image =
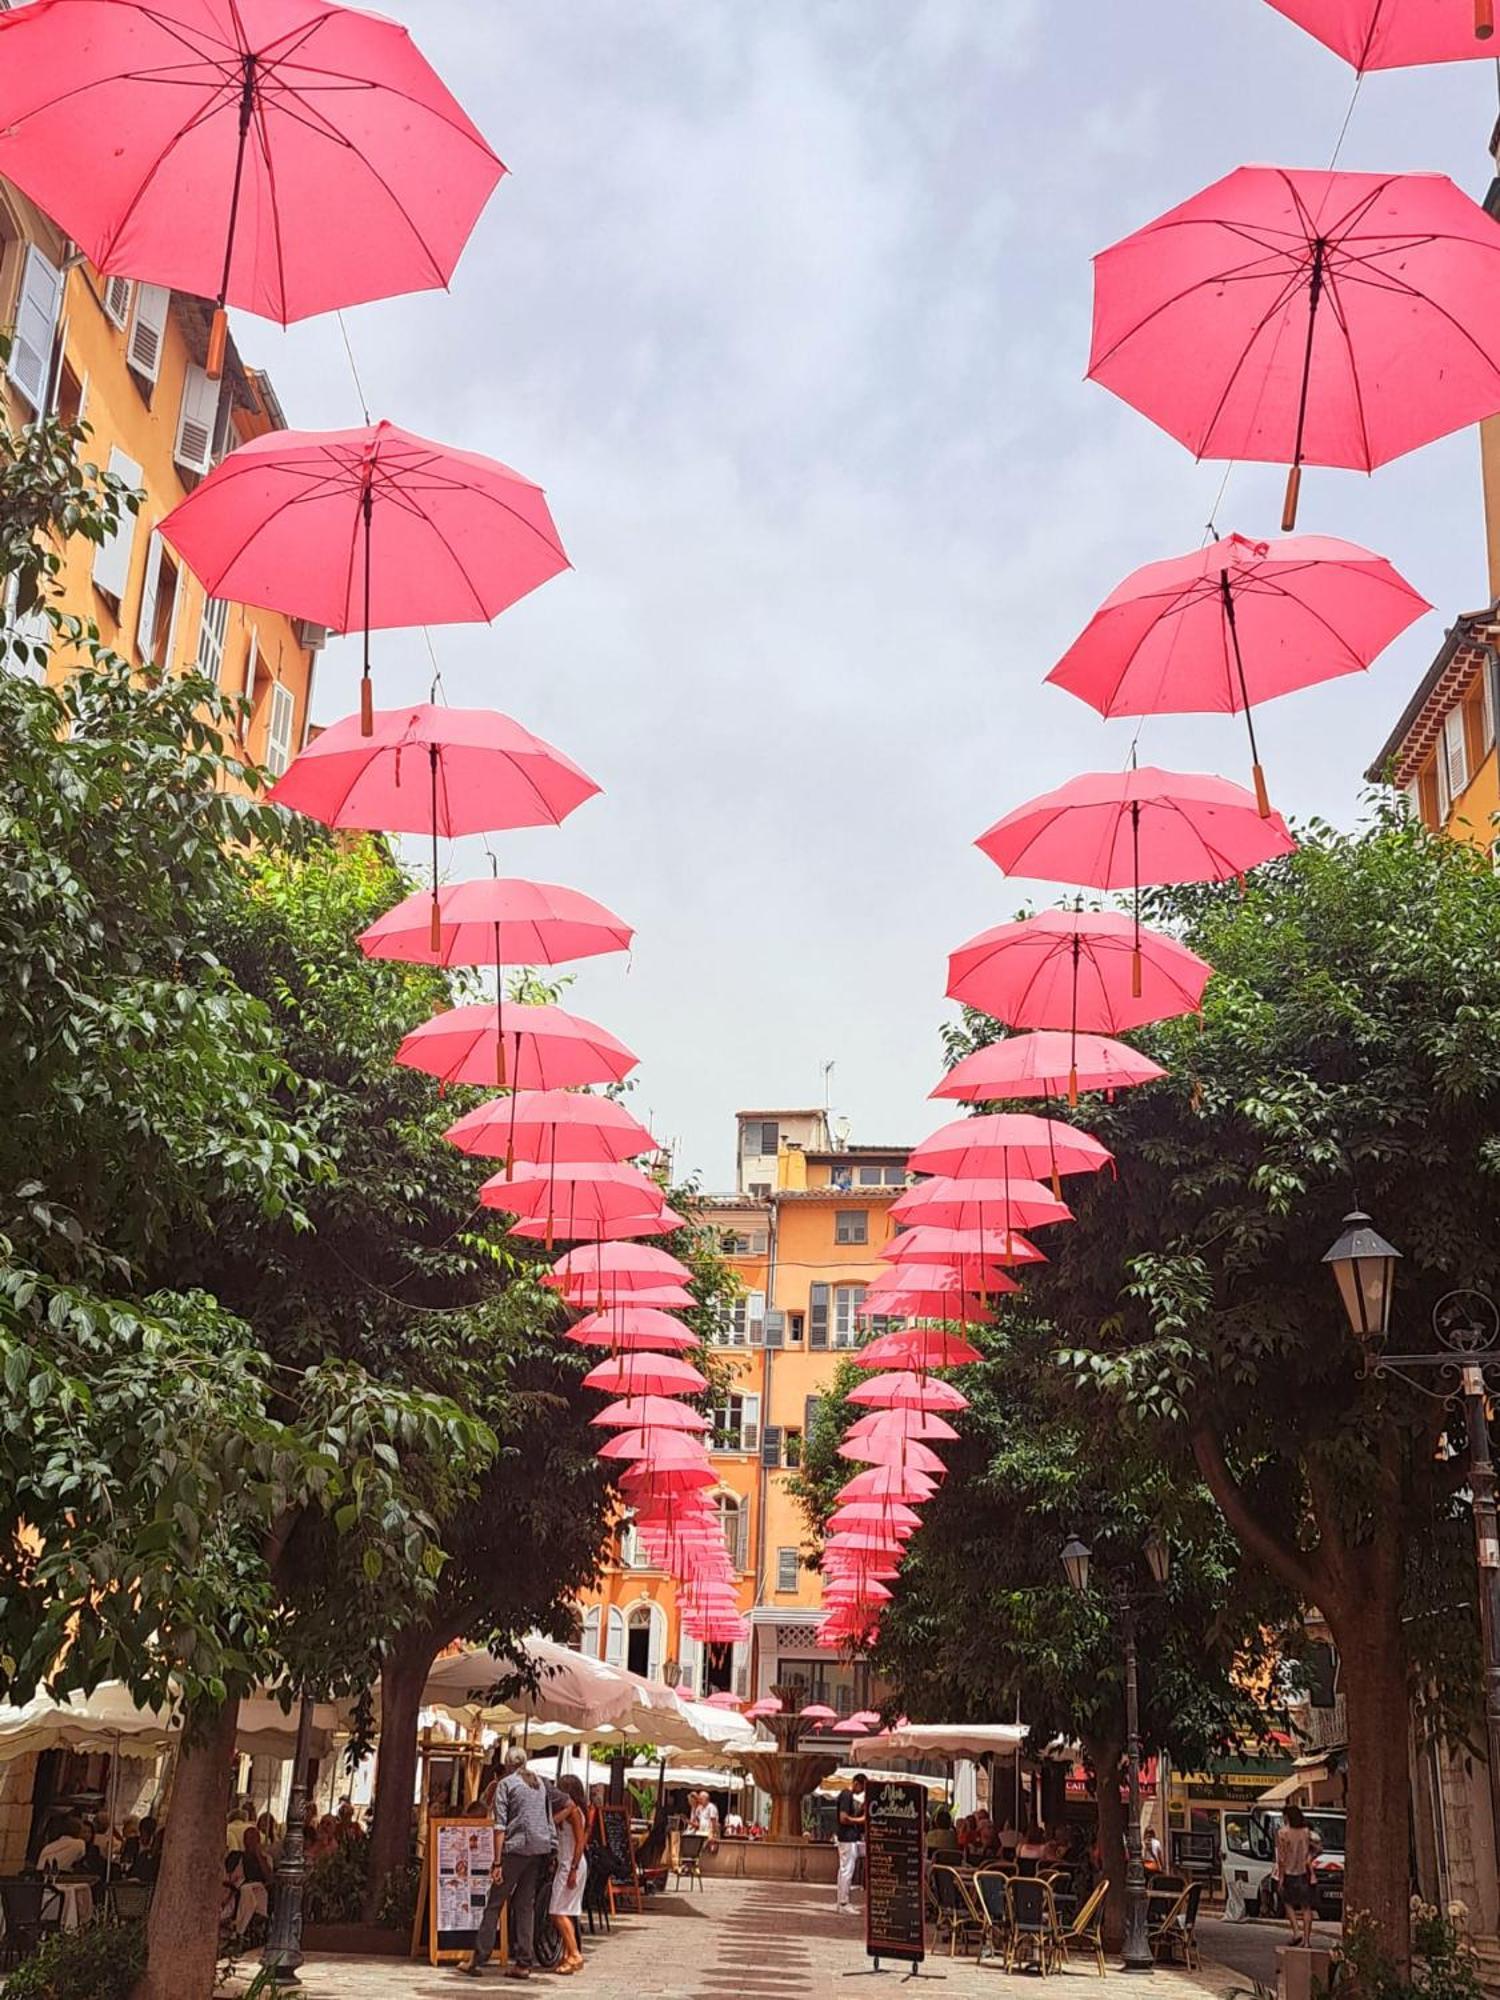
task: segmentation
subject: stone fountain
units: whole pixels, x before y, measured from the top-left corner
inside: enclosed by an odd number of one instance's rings
[[[832,1752],[797,1748],[803,1728],[798,1712],[803,1692],[799,1687],[775,1686],[771,1691],[782,1703],[781,1713],[756,1719],[772,1733],[776,1748],[743,1752],[737,1760],[772,1801],[766,1848],[774,1844],[809,1846],[802,1829],[802,1802],[824,1779],[839,1767],[840,1756]]]

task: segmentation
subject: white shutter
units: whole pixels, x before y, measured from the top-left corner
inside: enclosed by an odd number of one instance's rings
[[[136,630],[137,650],[143,664],[153,659],[152,636],[155,625],[163,548],[159,532],[153,528],[148,545]]]
[[[278,681],[273,683],[271,692],[265,764],[274,776],[283,775],[291,760],[295,703],[291,690]]]
[[[154,384],[159,376],[162,344],[168,313],[170,294],[169,288],[143,283],[137,289],[134,315],[127,344],[127,359],[131,368],[149,383]]]
[[[1458,705],[1449,712],[1444,720],[1442,736],[1442,758],[1445,768],[1450,801],[1456,801],[1468,784],[1467,758],[1462,707]]]
[[[605,1659],[607,1664],[616,1667],[623,1666],[625,1654],[625,1621],[622,1613],[617,1608],[610,1608],[607,1615],[607,1627]]]
[[[137,516],[122,506],[115,530],[106,540],[96,546],[91,573],[94,586],[120,604],[125,592],[137,520]],[[142,468],[117,447],[111,447],[107,471],[133,490],[141,486]]]
[[[599,1646],[601,1615],[599,1606],[591,1606],[585,1614],[582,1623],[580,1649],[585,1656],[595,1660],[599,1657]]]
[[[9,377],[37,415],[44,410],[51,364],[53,338],[61,306],[64,275],[35,244],[28,243],[8,365]]]
[[[133,280],[117,276],[106,279],[102,303],[105,314],[117,328],[123,330],[128,322],[133,289]]]
[[[1482,717],[1482,741],[1485,748],[1495,747],[1497,741],[1496,732],[1495,694],[1493,679],[1494,669],[1491,659],[1487,656],[1480,678]]]
[[[649,1641],[647,1678],[653,1681],[660,1680],[666,1632],[666,1620],[660,1606],[653,1604],[650,1609]]]
[[[173,456],[176,464],[190,471],[206,474],[211,464],[221,384],[210,379],[205,370],[191,363],[187,370]]]
[[[243,689],[244,696],[253,703],[259,670],[260,658],[258,639],[258,633],[252,628],[250,635]]]
[[[749,1344],[760,1345],[764,1344],[764,1322],[766,1307],[766,1295],[764,1291],[750,1291],[746,1301],[746,1316]]]
[[[228,600],[210,597],[204,600],[195,664],[197,672],[218,684],[222,671],[229,607]]]
[[[759,1394],[746,1394],[741,1397],[741,1449],[751,1453],[757,1449],[759,1437],[760,1399]]]

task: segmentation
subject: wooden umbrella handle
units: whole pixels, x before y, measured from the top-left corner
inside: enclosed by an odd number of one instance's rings
[[[224,308],[220,306],[214,310],[209,337],[204,371],[209,381],[218,381],[222,377],[227,347],[228,319]]]
[[[1295,530],[1300,492],[1302,469],[1300,463],[1289,468],[1281,524],[1281,531],[1288,534]],[[1477,5],[1489,4],[1489,0],[1477,0]]]
[[[361,720],[361,736],[368,737],[373,735],[373,693],[371,681],[367,675],[361,682],[360,710]]]
[[[1271,806],[1262,766],[1257,761],[1253,766],[1253,782],[1259,816],[1263,819],[1271,817]]]
[[[1474,31],[1477,39],[1486,40],[1492,36],[1494,29],[1494,9],[1493,0],[1474,0]]]

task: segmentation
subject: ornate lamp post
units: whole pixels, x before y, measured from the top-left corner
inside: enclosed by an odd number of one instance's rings
[[[1402,1254],[1377,1234],[1368,1216],[1357,1211],[1346,1217],[1344,1231],[1323,1259],[1333,1270],[1350,1325],[1362,1349],[1366,1374],[1395,1377],[1444,1403],[1461,1400],[1465,1415],[1470,1493],[1476,1543],[1489,1785],[1496,1843],[1500,1848],[1500,1527],[1497,1523],[1496,1479],[1489,1436],[1488,1397],[1500,1384],[1500,1309],[1485,1293],[1461,1288],[1443,1296],[1432,1311],[1431,1325],[1439,1347],[1423,1353],[1388,1353],[1383,1344],[1389,1328],[1396,1267]],[[1449,1386],[1433,1391],[1418,1376],[1433,1374],[1448,1378]]]
[[[1140,1783],[1141,1749],[1137,1647],[1137,1615],[1143,1592],[1129,1563],[1110,1573],[1124,1648],[1127,1744],[1126,1926],[1122,1954],[1124,1970],[1150,1974],[1154,1966],[1147,1924],[1147,1888],[1143,1858]],[[1068,1582],[1081,1597],[1088,1592],[1093,1552],[1074,1535],[1064,1547],[1060,1555]],[[1164,1588],[1170,1571],[1170,1551],[1164,1539],[1153,1529],[1142,1550],[1154,1589]]]
[[[297,1970],[304,1958],[301,1946],[303,1890],[306,1876],[305,1843],[307,1784],[314,1705],[310,1696],[304,1695],[300,1703],[288,1808],[288,1821],[275,1873],[275,1893],[267,1939],[262,1952],[262,1966],[271,1972],[278,1986],[300,1986]]]

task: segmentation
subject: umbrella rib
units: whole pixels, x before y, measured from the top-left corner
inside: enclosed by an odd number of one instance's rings
[[[134,215],[152,184],[164,168],[170,156],[177,146],[197,128],[222,112],[233,100],[234,92],[226,85],[222,101],[199,105],[168,141],[135,188],[118,221],[101,247],[100,268],[112,258],[121,234]],[[61,103],[66,97],[83,95],[90,86],[83,86],[77,91],[65,93],[53,103]]]
[[[1136,322],[1121,334],[1091,366],[1091,375],[1107,364],[1120,350],[1154,321],[1206,287],[1223,285],[1231,282],[1270,277],[1275,273],[1257,269],[1253,263],[1197,278],[1183,288],[1158,302]],[[1285,309],[1304,280],[1305,268],[1299,265],[1290,273],[1290,282],[1284,293],[1268,311],[1251,337],[1251,345],[1270,318]]]
[[[279,303],[278,318],[286,325],[287,289],[285,251],[276,174],[267,126],[267,108],[262,94],[258,89],[255,94],[254,119],[258,146],[261,154],[269,198],[271,224],[273,236],[277,296]]]
[[[1337,282],[1330,271],[1325,276],[1332,313],[1343,341],[1365,465],[1373,470],[1374,456],[1369,435],[1363,396],[1360,385],[1356,352],[1347,316]]]
[[[1268,328],[1289,310],[1299,290],[1303,289],[1303,273],[1299,270],[1291,278],[1288,284],[1251,330],[1241,350],[1239,358],[1225,380],[1207,423],[1203,426],[1195,455],[1201,457],[1241,375],[1248,367],[1252,351]]]

